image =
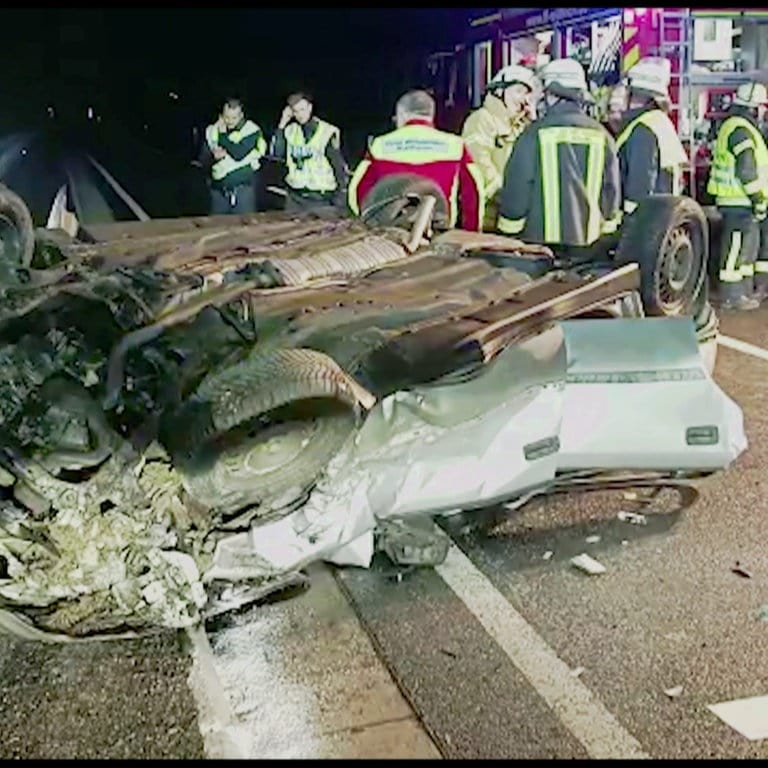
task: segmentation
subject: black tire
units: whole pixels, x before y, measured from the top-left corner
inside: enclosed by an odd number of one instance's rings
[[[355,427],[357,402],[340,377],[341,369],[322,353],[307,349],[279,349],[253,356],[211,375],[201,383],[196,392],[164,424],[160,437],[182,475],[188,492],[199,502],[219,511],[232,512],[248,504],[270,501],[292,491],[302,494],[338,450]],[[277,456],[279,463],[259,452],[281,447],[285,450]]]
[[[246,425],[220,436],[218,442],[204,445],[192,460],[177,464],[186,490],[196,502],[215,512],[230,515],[251,505],[260,504],[259,517],[286,506],[306,493],[355,428],[355,413],[339,402],[329,401],[324,403],[304,403],[300,413],[290,406],[283,408],[283,421],[265,428],[256,427],[250,436]]]
[[[449,204],[440,187],[433,180],[411,173],[402,173],[385,177],[376,183],[365,196],[361,205],[361,217],[369,223],[381,226],[403,226],[410,227],[413,222],[413,217],[422,198],[428,195],[436,197],[437,201],[433,218],[433,228],[445,230],[449,228]]]
[[[671,195],[654,195],[643,200],[635,211],[624,222],[616,255],[616,264],[638,263],[641,273],[641,295],[647,315],[666,316],[693,316],[698,308],[702,286],[706,279],[709,251],[709,228],[704,212],[699,204],[691,198]]]
[[[0,183],[0,259],[6,265],[16,267],[29,267],[33,258],[35,242],[34,225],[30,212],[21,197],[4,185]]]

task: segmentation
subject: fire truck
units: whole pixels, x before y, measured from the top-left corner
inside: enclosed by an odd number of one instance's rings
[[[462,39],[451,50],[433,53],[427,61],[427,76],[438,102],[438,120],[443,127],[458,132],[468,112],[481,104],[487,82],[498,68],[513,63],[539,67],[552,58],[573,57],[585,65],[591,85],[597,92],[619,82],[639,59],[645,56],[665,56],[672,64],[671,96],[672,116],[689,151],[690,165],[687,175],[687,188],[700,202],[707,203],[705,191],[709,152],[720,121],[738,85],[752,78],[768,82],[768,14],[768,9],[615,8],[502,8],[471,19]]]

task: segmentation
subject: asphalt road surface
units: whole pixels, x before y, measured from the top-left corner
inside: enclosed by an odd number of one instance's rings
[[[445,521],[455,543],[446,562],[436,569],[399,574],[386,560],[376,559],[370,570],[313,567],[311,588],[227,618],[199,633],[168,633],[128,642],[39,645],[0,637],[0,757],[61,758],[249,757],[642,758],[768,758],[768,709],[761,699],[746,704],[754,732],[744,735],[710,711],[709,706],[768,695],[768,623],[760,614],[768,602],[768,558],[765,554],[768,505],[768,307],[751,313],[723,315],[715,380],[743,409],[750,449],[727,471],[694,483],[698,499],[665,491],[642,506],[619,491],[545,499],[503,516],[479,513],[472,526],[465,517]],[[606,573],[590,577],[569,566],[569,557],[586,551],[606,567]],[[616,519],[619,510],[644,512],[648,524],[636,525]]]

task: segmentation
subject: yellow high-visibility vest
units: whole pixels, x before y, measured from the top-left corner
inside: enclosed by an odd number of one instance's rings
[[[716,204],[720,206],[737,206],[752,207],[750,196],[762,191],[764,197],[768,195],[768,149],[762,135],[751,122],[743,117],[734,115],[729,117],[723,122],[716,140],[707,188],[708,193],[716,197]],[[737,155],[749,148],[753,148],[756,154],[757,178],[745,186],[736,174]],[[729,136],[738,128],[745,128],[750,134],[750,139],[745,140],[735,147],[732,153],[728,147]]]
[[[286,182],[291,188],[319,192],[333,192],[338,188],[333,168],[326,155],[327,144],[333,139],[340,142],[340,130],[335,126],[318,118],[318,126],[310,139],[306,142],[301,125],[294,122],[287,125],[285,129],[287,172]]]
[[[253,150],[244,158],[240,160],[235,160],[229,156],[225,156],[222,160],[215,161],[211,169],[211,176],[216,181],[222,180],[232,172],[241,168],[251,166],[255,172],[260,166],[260,160],[266,152],[266,142],[262,136]],[[234,143],[238,143],[249,136],[260,132],[258,125],[247,119],[238,130],[227,133],[227,138]],[[219,144],[219,132],[217,127],[214,123],[206,128],[206,141],[210,149]]]

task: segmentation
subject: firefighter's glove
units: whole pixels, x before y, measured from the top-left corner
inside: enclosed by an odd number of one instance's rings
[[[764,201],[753,204],[753,217],[756,222],[763,222],[768,216],[768,204]]]

